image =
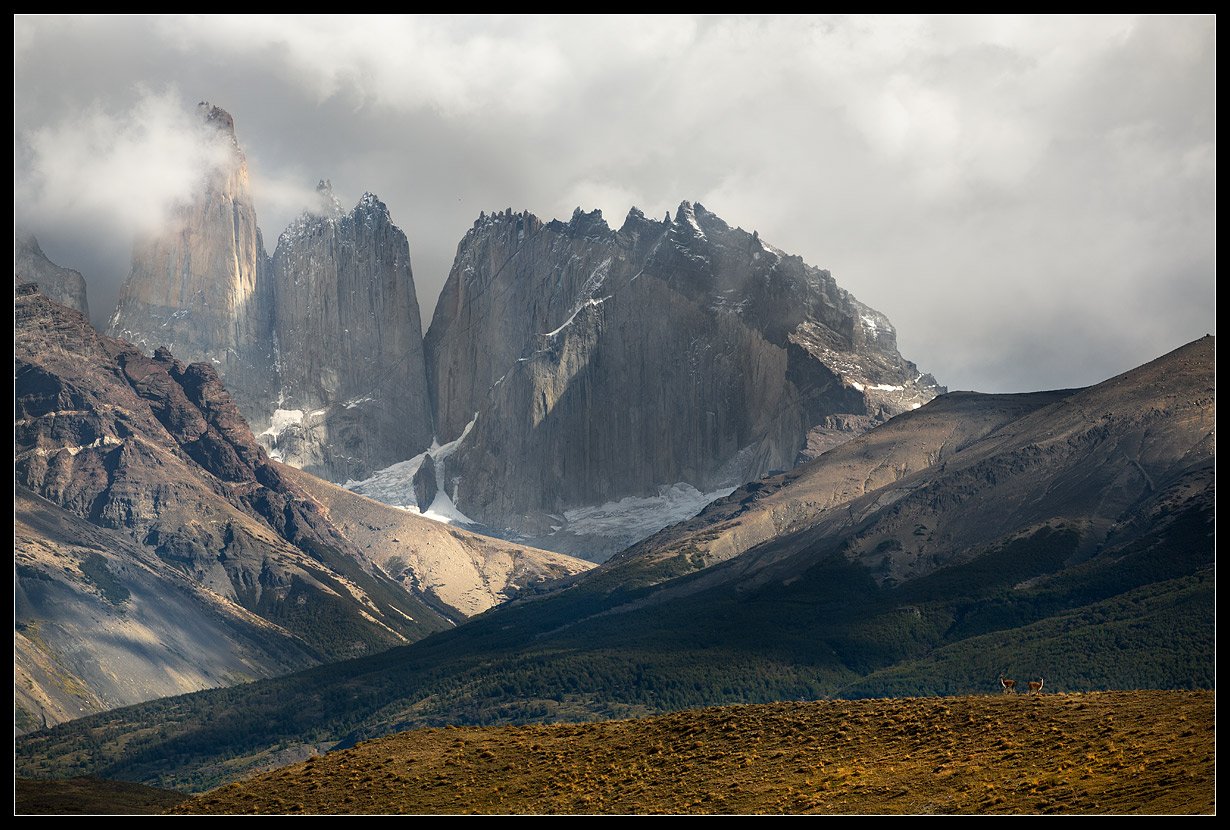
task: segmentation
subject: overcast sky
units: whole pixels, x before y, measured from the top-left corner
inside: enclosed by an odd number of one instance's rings
[[[902,353],[954,390],[1018,391],[1093,384],[1214,330],[1215,28],[1214,17],[514,17],[120,17],[16,16],[14,32],[15,208],[54,261],[84,273],[97,323],[110,316],[135,234],[157,225],[214,158],[192,127],[191,111],[204,98],[231,112],[249,164],[258,214],[269,251],[319,178],[329,178],[347,208],[368,190],[382,198],[408,236],[425,330],[458,242],[481,210],[526,209],[544,219],[569,217],[574,207],[599,208],[616,228],[633,204],[656,216],[689,199],[834,275],[838,283],[894,321]]]

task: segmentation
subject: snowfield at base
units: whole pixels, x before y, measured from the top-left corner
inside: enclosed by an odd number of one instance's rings
[[[424,452],[405,461],[399,462],[375,472],[372,476],[361,481],[347,480],[343,486],[345,489],[392,506],[418,512],[413,491],[413,480],[428,453]]]
[[[429,453],[422,453],[406,461],[400,462],[378,471],[363,481],[348,481],[342,486],[346,489],[396,508],[420,515],[428,519],[450,525],[476,525],[477,523],[457,509],[450,497],[442,489],[437,491],[435,498],[426,511],[419,512],[413,489],[413,479],[424,461],[429,460]]]
[[[561,532],[578,536],[598,536],[620,540],[629,545],[641,540],[670,525],[693,517],[712,501],[730,494],[736,488],[730,487],[704,493],[684,481],[659,487],[657,496],[628,497],[598,505],[576,508],[563,513],[564,525],[552,525],[551,535]],[[424,513],[418,510],[413,490],[413,478],[423,462],[429,459],[429,453],[422,454],[382,469],[363,481],[348,481],[342,486],[353,492],[441,523],[475,527],[480,524],[461,511],[443,489],[438,490],[432,503]],[[450,451],[459,442],[451,442],[441,447],[435,447],[430,454]]]
[[[577,535],[595,535],[613,538],[625,537],[641,540],[672,524],[693,517],[712,501],[730,494],[734,487],[703,493],[685,481],[660,487],[658,495],[647,497],[629,497],[599,505],[568,510],[564,514],[567,532]]]
[[[442,490],[438,490],[434,500],[425,512],[419,514],[426,518],[446,524],[476,525],[474,521],[457,509],[450,497]]]
[[[349,480],[342,486],[348,490],[394,507],[413,512],[429,519],[447,524],[478,525],[474,521],[460,511],[443,488],[439,489],[432,503],[425,512],[419,512],[413,488],[413,479],[424,462],[437,464],[451,455],[466,438],[476,423],[478,416],[477,411],[459,437],[441,446],[436,440],[428,451],[375,472],[371,477],[361,481]],[[441,474],[441,468],[436,466],[437,475]]]

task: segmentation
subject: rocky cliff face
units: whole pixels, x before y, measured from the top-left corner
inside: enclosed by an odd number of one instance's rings
[[[14,274],[16,283],[34,283],[48,297],[66,306],[81,312],[89,317],[85,281],[80,273],[74,270],[60,267],[48,259],[32,234],[17,232],[14,242]]]
[[[273,323],[279,391],[273,422],[262,437],[275,457],[334,481],[365,478],[370,472],[414,456],[431,445],[433,431],[424,370],[421,327],[407,238],[392,222],[387,207],[372,194],[365,194],[353,210],[344,214],[327,182],[320,182],[318,208],[301,216],[279,239],[272,266]]]
[[[241,408],[250,415],[268,410],[268,393],[274,388],[268,263],[250,189],[246,160],[235,137],[233,119],[221,109],[202,102],[200,111],[210,138],[225,147],[226,162],[208,173],[197,198],[179,210],[169,230],[135,245],[132,270],[121,290],[117,308],[109,323],[108,334],[132,342],[147,353],[164,346],[186,361],[211,363],[226,380]]]
[[[455,439],[472,423],[468,436],[435,471],[439,484],[465,514],[491,525],[539,535],[566,524],[566,510],[646,494],[682,481],[704,492],[729,487],[796,463],[812,437],[812,447],[853,435],[932,398],[943,389],[898,353],[891,323],[840,288],[828,272],[814,268],[685,201],[673,220],[653,221],[634,209],[618,231],[610,230],[599,213],[577,213],[566,223],[506,212],[481,218],[463,239],[425,340],[427,369],[440,441]]]
[[[368,193],[349,214],[342,211],[326,182],[321,182],[320,204],[300,217],[280,238],[272,260],[266,255],[249,186],[246,161],[236,139],[230,114],[204,103],[200,111],[212,138],[224,145],[227,162],[208,175],[197,198],[180,211],[171,230],[135,246],[133,267],[107,331],[148,351],[163,347],[191,362],[208,362],[217,369],[244,415],[275,457],[336,481],[364,478],[375,470],[419,453],[431,444],[432,425],[423,367],[421,323],[405,235],[393,224],[385,205]]]

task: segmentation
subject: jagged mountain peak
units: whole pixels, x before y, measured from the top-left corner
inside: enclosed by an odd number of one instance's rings
[[[212,127],[230,143],[226,160],[205,176],[193,198],[177,208],[171,222],[158,233],[134,243],[132,266],[106,331],[112,336],[122,338],[149,352],[166,345],[183,360],[211,362],[226,379],[231,392],[248,413],[256,411],[270,386],[269,301],[266,278],[267,256],[257,220],[245,157],[235,138],[234,121],[228,112],[203,101],[197,106],[206,131]]]
[[[574,237],[587,237],[600,238],[612,235],[612,230],[606,222],[600,209],[596,209],[586,212],[578,206],[574,211],[567,225],[570,234]]]
[[[354,210],[354,214],[362,214],[370,216],[379,216],[391,223],[392,221],[391,214],[386,204],[374,193],[367,191],[361,197]]]
[[[204,100],[197,109],[203,123],[230,137],[234,150],[177,214],[174,227],[134,247],[133,266],[107,331],[148,351],[164,345],[184,360],[213,364],[261,440],[283,458],[338,481],[369,475],[372,469],[411,457],[431,444],[431,419],[423,378],[421,325],[406,236],[393,222],[387,206],[372,192],[365,193],[349,212],[342,207],[326,177],[306,197],[303,212],[280,234],[272,258],[266,252],[250,190],[246,162],[235,138],[233,117]]]
[[[317,216],[329,218],[341,217],[345,212],[340,202],[336,197],[330,179],[321,179],[316,186],[316,191],[319,201],[315,211],[308,211]]]
[[[761,242],[759,236],[731,226],[700,204],[684,200],[669,223],[651,221],[633,207],[616,234],[596,209],[542,225],[532,214],[482,214],[459,248],[425,343],[438,439],[462,443],[436,473],[461,511],[488,526],[517,528],[547,547],[557,543],[537,535],[571,522],[565,515],[624,498],[644,498],[670,491],[710,493],[794,464],[816,427],[833,443],[928,400],[942,390],[899,355],[888,320],[850,297],[828,274]]]
[[[202,101],[198,103],[197,112],[205,128],[213,128],[217,133],[229,146],[232,151],[239,159],[243,158],[242,150],[239,145],[235,129],[234,118],[229,112],[206,101]]]
[[[202,101],[198,103],[198,112],[207,122],[215,125],[220,129],[233,135],[234,133],[234,120],[232,115],[227,111],[210,103],[209,101]]]
[[[377,195],[369,191],[365,192],[350,211],[346,211],[336,196],[329,179],[321,179],[315,188],[318,203],[305,209],[279,237],[279,245],[290,244],[296,239],[321,233],[323,229],[343,220],[376,219],[396,228],[388,207]]]
[[[279,383],[261,419],[261,440],[276,458],[336,481],[365,478],[376,470],[411,457],[430,446],[433,433],[423,370],[421,327],[406,235],[395,225],[386,205],[373,193],[365,192],[350,212],[343,212],[326,179],[316,188],[327,212],[323,215],[302,214],[280,237],[272,259],[273,331]]]
[[[58,266],[46,256],[34,235],[20,228],[15,231],[14,244],[14,270],[15,282],[36,284],[43,293],[54,300],[88,315],[87,288],[84,278],[78,271]]]

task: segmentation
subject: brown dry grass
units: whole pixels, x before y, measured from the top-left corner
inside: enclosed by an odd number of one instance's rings
[[[1059,695],[1019,695],[794,703],[714,708],[643,719],[575,725],[426,729],[370,741],[208,792],[173,811],[201,813],[1016,813],[1209,813],[1214,811],[1214,693],[1141,691]]]

